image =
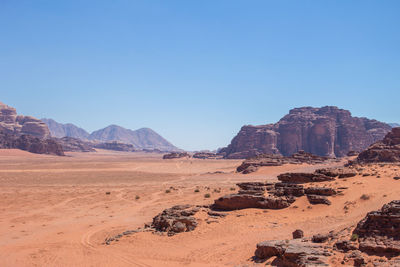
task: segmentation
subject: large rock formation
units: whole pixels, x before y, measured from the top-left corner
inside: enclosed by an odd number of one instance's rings
[[[50,138],[50,133],[48,128],[45,123],[31,116],[27,116],[17,115],[16,109],[8,106],[0,102],[0,149],[19,149],[40,154],[45,154],[64,155],[62,147],[56,140]]]
[[[0,149],[19,149],[27,151],[32,153],[43,154],[49,154],[62,156],[64,153],[62,146],[54,139],[42,139],[35,137],[31,135],[18,135],[14,133],[7,133],[3,131],[0,131]]]
[[[81,140],[81,139],[70,137],[64,137],[56,140],[60,143],[62,147],[65,152],[93,152],[97,151],[93,148],[94,144],[90,142]]]
[[[50,133],[48,128],[46,124],[40,120],[30,116],[17,115],[16,109],[6,105],[0,102],[0,130],[6,133],[20,135],[30,135],[38,138],[43,139],[50,137]]]
[[[392,131],[387,134],[383,140],[379,141],[372,145],[366,150],[360,153],[356,161],[362,163],[386,162],[400,162],[400,127],[396,128],[393,128]]]
[[[391,129],[390,125],[378,121],[365,118],[352,117],[349,111],[330,106],[320,108],[306,107],[293,109],[277,123],[257,126],[243,126],[237,136],[233,138],[231,144],[220,151],[225,154],[227,158],[246,158],[263,154],[281,154],[285,156],[291,155],[297,151],[302,150],[319,156],[336,157],[346,156],[349,151],[362,151],[371,144],[383,138]]]

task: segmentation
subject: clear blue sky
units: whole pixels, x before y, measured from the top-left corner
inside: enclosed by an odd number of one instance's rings
[[[339,0],[331,1],[266,0],[152,1],[118,0],[114,1],[34,0],[29,1],[0,0],[0,101],[15,107],[21,114],[52,118],[60,122],[71,122],[90,131],[114,124],[133,129],[149,126],[179,147],[186,149],[213,149],[227,145],[243,124],[264,124],[277,121],[293,107],[334,105],[350,110],[355,116],[363,116],[389,122],[400,122],[400,1]]]

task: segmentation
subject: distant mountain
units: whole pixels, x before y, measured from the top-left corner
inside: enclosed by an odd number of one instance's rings
[[[54,119],[49,119],[43,118],[42,121],[47,124],[51,134],[51,136],[58,138],[69,137],[77,138],[83,140],[87,140],[89,136],[89,133],[83,129],[78,127],[73,124],[69,123],[65,124],[59,123],[53,120]]]
[[[178,151],[179,149],[174,146],[166,140],[161,136],[151,129],[147,128],[143,128],[136,130],[131,130],[115,125],[111,125],[107,127],[96,131],[90,134],[88,138],[90,140],[104,142],[116,141],[120,142],[134,145],[135,148],[144,149],[158,149],[164,151]]]
[[[389,123],[389,124],[392,128],[399,127],[400,127],[400,124],[396,123]]]

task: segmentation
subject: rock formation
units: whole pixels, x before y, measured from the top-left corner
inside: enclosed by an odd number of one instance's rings
[[[233,138],[231,144],[220,151],[225,154],[227,158],[247,158],[263,154],[280,154],[287,156],[301,150],[320,156],[335,157],[345,156],[350,151],[362,151],[371,144],[383,138],[387,132],[391,131],[391,126],[385,123],[365,118],[352,117],[349,111],[330,106],[319,108],[305,107],[293,109],[277,123],[257,126],[243,126],[237,136]]]
[[[0,149],[19,149],[27,151],[32,153],[43,154],[49,154],[63,156],[64,152],[62,147],[56,140],[52,139],[42,139],[29,135],[18,135],[14,133],[7,133],[0,130]]]
[[[108,150],[121,151],[128,152],[132,152],[136,151],[135,147],[131,144],[120,143],[120,142],[115,141],[113,142],[99,143],[94,145],[95,148],[103,149]]]
[[[167,232],[169,236],[174,234],[182,232],[186,232],[194,230],[198,226],[197,220],[193,217],[200,209],[199,207],[195,207],[190,205],[179,205],[165,210],[154,218],[151,226],[156,230],[162,232]]]
[[[20,135],[30,135],[41,139],[45,139],[51,136],[48,128],[46,124],[42,122],[42,121],[30,116],[17,115],[16,109],[6,105],[0,102],[0,130],[6,133]]]
[[[165,154],[163,157],[163,159],[171,159],[180,158],[189,157],[191,156],[187,153],[185,152],[170,152],[172,153]]]
[[[263,154],[247,159],[237,168],[237,172],[241,172],[244,174],[250,173],[256,171],[259,167],[266,166],[280,166],[286,164],[300,164],[304,163],[311,164],[317,164],[322,163],[328,160],[328,157],[317,156],[306,152],[301,150],[288,157],[277,154]]]
[[[379,211],[369,212],[364,219],[359,222],[353,233],[358,235],[359,247],[360,250],[371,254],[380,254],[385,253],[394,254],[398,256],[400,255],[400,200],[396,200],[384,205]]]
[[[60,143],[62,147],[65,152],[93,152],[97,151],[93,148],[94,144],[90,142],[81,140],[81,139],[70,137],[64,137],[56,140]]]
[[[43,154],[64,155],[62,147],[55,139],[50,139],[50,133],[46,124],[39,120],[30,116],[17,115],[16,109],[8,106],[0,102],[0,148],[9,149],[19,149],[34,153]]]
[[[383,140],[377,142],[372,145],[367,149],[359,154],[356,160],[357,162],[362,163],[386,162],[400,162],[400,127],[396,128],[393,128],[391,132],[386,135]]]

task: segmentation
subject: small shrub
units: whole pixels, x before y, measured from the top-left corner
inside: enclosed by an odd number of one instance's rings
[[[140,196],[136,195],[135,199],[138,200],[140,199]]]
[[[199,189],[195,189],[194,192],[197,193],[201,191]]]
[[[112,193],[108,191],[109,192],[104,193],[107,195],[110,195]]]
[[[220,193],[221,192],[220,189],[214,189],[213,191],[216,193]]]
[[[206,198],[210,198],[212,196],[208,193],[203,196]]]
[[[233,187],[230,188],[231,191],[235,191],[236,189]]]
[[[359,237],[357,234],[353,234],[350,239],[352,241],[357,241]]]
[[[168,189],[164,192],[167,193],[171,193],[171,190]]]

